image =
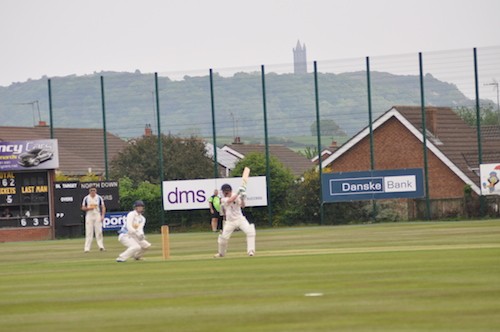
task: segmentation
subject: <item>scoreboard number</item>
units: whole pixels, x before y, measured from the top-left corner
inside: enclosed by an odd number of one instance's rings
[[[31,227],[44,226],[48,226],[50,225],[50,221],[48,217],[39,218],[35,217],[34,218],[23,217],[20,221],[20,225],[23,227]]]
[[[14,187],[15,187],[15,180],[14,178],[6,179],[8,178],[3,178],[2,181],[2,186],[5,187],[9,187],[7,186]]]

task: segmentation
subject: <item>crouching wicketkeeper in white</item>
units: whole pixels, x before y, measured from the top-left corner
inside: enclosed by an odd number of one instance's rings
[[[245,207],[246,189],[245,187],[240,187],[237,193],[232,194],[232,187],[228,184],[224,184],[221,188],[224,197],[221,200],[221,209],[225,216],[225,220],[222,233],[218,238],[218,253],[213,257],[217,258],[224,257],[226,253],[228,245],[228,242],[233,232],[238,228],[246,234],[247,246],[247,253],[250,257],[255,255],[255,241],[256,233],[254,224],[250,224],[243,214],[241,209]]]
[[[118,241],[128,248],[119,255],[116,261],[119,262],[124,262],[132,256],[135,260],[141,260],[144,253],[152,244],[145,240],[144,229],[146,220],[143,214],[145,205],[144,202],[139,200],[134,203],[134,210],[128,213],[125,224],[120,228]]]

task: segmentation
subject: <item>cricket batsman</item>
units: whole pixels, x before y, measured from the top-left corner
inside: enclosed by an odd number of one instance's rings
[[[144,229],[146,220],[143,214],[145,206],[144,201],[138,200],[133,204],[134,210],[128,213],[125,224],[120,228],[118,241],[128,248],[120,254],[116,260],[118,262],[124,262],[132,256],[135,260],[142,260],[142,257],[145,252],[152,244],[145,240]]]
[[[223,228],[222,234],[219,235],[218,240],[218,253],[214,254],[214,258],[220,258],[225,256],[227,249],[229,240],[233,232],[238,228],[246,234],[247,246],[247,252],[248,256],[255,256],[255,241],[256,233],[254,224],[250,224],[242,212],[242,208],[245,208],[246,189],[244,186],[240,187],[237,193],[232,194],[232,187],[228,184],[224,184],[221,189],[223,196],[221,200],[221,207],[226,219]]]

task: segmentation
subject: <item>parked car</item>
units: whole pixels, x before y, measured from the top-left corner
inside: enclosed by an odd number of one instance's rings
[[[18,163],[23,166],[26,167],[30,167],[37,166],[41,163],[46,161],[52,159],[53,155],[53,152],[47,149],[37,148],[35,148],[31,150],[21,154],[19,157]]]

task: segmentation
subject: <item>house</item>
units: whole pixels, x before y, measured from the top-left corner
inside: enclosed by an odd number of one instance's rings
[[[314,167],[314,164],[304,156],[297,153],[283,145],[277,144],[269,144],[269,152],[270,156],[274,156],[276,158],[283,164],[285,168],[288,168],[295,177],[300,177],[308,170]],[[265,145],[255,144],[232,144],[230,145],[226,145],[221,149],[242,160],[248,153],[259,153],[266,154],[266,149]]]
[[[338,146],[336,141],[332,141],[331,145],[327,148],[324,148],[321,152],[321,161],[323,161],[330,156],[331,156],[334,151],[338,149]],[[311,163],[312,161],[316,166],[318,163],[318,156],[316,155],[311,159]]]
[[[426,131],[429,187],[429,197],[434,200],[460,198],[464,198],[464,188],[467,184],[475,194],[480,195],[477,133],[475,128],[468,125],[449,107],[426,107]],[[394,106],[373,122],[374,144],[374,161],[376,170],[408,168],[424,168],[421,106]],[[358,171],[370,170],[370,129],[366,127],[344,144],[322,163],[325,172]],[[492,163],[500,161],[500,138],[493,135],[482,137],[482,163]]]
[[[219,169],[219,176],[224,177],[229,177],[230,172],[235,166],[240,159],[234,155],[228,152],[217,147],[216,152],[217,150],[217,161]],[[205,148],[207,156],[213,160],[214,160],[214,153],[213,144],[205,142]]]
[[[90,171],[96,174],[103,174],[105,170],[104,143],[103,129],[83,128],[54,128],[54,138],[58,140],[59,160],[59,171],[66,175],[82,175],[86,174]],[[34,127],[0,127],[0,141],[6,141],[37,140],[46,139],[50,139],[50,127],[42,124]],[[127,146],[127,142],[108,132],[106,134],[108,164],[121,151]]]

